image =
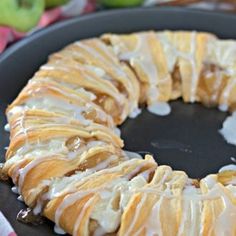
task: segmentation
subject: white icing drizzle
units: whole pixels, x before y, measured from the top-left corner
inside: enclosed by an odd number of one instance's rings
[[[140,66],[146,75],[149,81],[148,96],[151,101],[154,102],[158,99],[159,92],[158,89],[158,72],[152,56],[151,49],[147,42],[147,39],[148,35],[147,35],[143,33],[136,35],[137,39],[137,44],[134,50],[129,52],[121,53],[118,57],[122,60],[128,60],[132,67],[136,65]]]
[[[219,110],[223,112],[224,112],[228,111],[228,105],[226,104],[220,104],[218,107]]]
[[[90,101],[94,101],[97,97],[96,96],[93,92],[89,91],[82,87],[78,84],[74,84],[63,81],[60,81],[60,85],[67,87],[82,95],[87,97]],[[64,71],[69,72],[68,68],[67,67],[63,67],[63,65],[59,64],[58,66],[45,64],[41,68],[41,69],[46,70],[55,70],[55,69]],[[57,79],[50,77],[39,77],[38,76],[37,81],[32,81],[32,83],[36,83],[39,82],[41,83],[45,81],[45,80],[49,82],[54,82],[52,83],[58,82]],[[53,89],[66,96],[72,97],[77,99],[77,97],[73,94],[69,94],[62,90],[57,87],[53,86],[55,87]],[[86,75],[83,76],[86,77],[86,80],[92,80],[93,82],[93,79],[86,74]],[[78,68],[82,70],[83,70],[83,68],[77,65]],[[81,73],[83,73],[82,71]]]
[[[220,67],[228,69],[229,68],[234,71],[235,70],[231,67],[235,64],[236,60],[235,57],[236,49],[236,45],[235,41],[231,40],[212,40],[211,43],[208,44],[208,59],[212,64],[219,65]]]
[[[24,106],[13,106],[15,107],[11,108],[7,114],[8,119],[12,117],[14,115],[18,113],[20,113],[24,112],[25,109]]]
[[[178,234],[176,235],[180,236],[184,234],[189,235],[199,235],[199,225],[201,213],[202,203],[199,199],[194,196],[198,194],[198,189],[197,189],[193,186],[186,186],[183,192],[183,197],[182,201],[183,205],[182,212],[182,216],[180,226],[178,230]],[[187,226],[189,225],[190,227]]]
[[[17,198],[17,200],[22,201],[20,202],[24,202],[24,200],[22,196],[23,195],[19,195]]]
[[[91,123],[92,122],[84,118],[83,113],[83,112],[87,111],[86,106],[81,106],[70,104],[67,102],[62,100],[58,101],[59,100],[52,97],[48,96],[47,97],[37,98],[32,98],[28,100],[27,101],[26,106],[32,109],[39,109],[57,112],[59,113],[63,112],[70,113],[72,117],[80,121],[82,124],[87,125]]]
[[[148,109],[148,111],[154,114],[161,116],[165,116],[170,114],[171,110],[171,108],[169,104],[165,102],[154,102],[153,104],[149,105],[147,109]]]
[[[120,63],[105,44],[99,41],[95,41],[96,48],[92,48],[94,47],[79,42],[75,44],[77,44],[93,57],[95,57],[104,63],[97,65],[85,65],[85,67],[89,68],[98,76],[104,75],[101,78],[111,83],[117,92],[113,92],[109,91],[110,96],[115,97],[116,101],[124,107],[120,115],[121,119],[125,119],[127,114],[127,108],[128,106],[128,111],[131,115],[138,107],[138,95],[136,92],[134,95],[134,89],[135,85],[134,85],[129,78],[129,74],[123,70],[123,65],[120,67]],[[124,85],[125,90],[127,90],[128,94],[123,94],[124,90],[119,92],[117,86],[117,82],[118,82]],[[101,53],[96,49],[98,47],[104,53]],[[130,99],[128,100],[128,104],[126,104],[127,100],[127,95]],[[112,77],[110,76],[112,72]],[[116,74],[113,76],[114,72]],[[97,66],[103,67],[101,68]]]
[[[192,73],[191,90],[191,94],[190,101],[193,102],[195,101],[195,97],[197,86],[198,80],[199,74],[198,76],[196,65],[195,52],[197,48],[196,47],[196,33],[194,30],[191,35],[191,40],[190,51],[189,60],[191,64],[192,69]]]
[[[206,184],[207,188],[208,186],[209,191],[206,195],[206,196],[213,197],[221,199],[222,202],[224,206],[224,208],[220,214],[216,219],[212,227],[216,236],[229,235],[233,235],[231,230],[235,229],[236,208],[236,206],[231,202],[230,198],[226,194],[222,187],[217,183],[215,175],[210,175],[202,181]]]
[[[57,234],[62,235],[66,234],[66,232],[58,226],[56,224],[54,227],[54,232]]]
[[[16,136],[20,133],[22,133],[25,137],[24,136],[26,145],[28,144],[28,138],[27,129],[25,127],[25,122],[24,115],[25,111],[21,111],[23,112],[23,114],[20,118],[17,123],[18,123],[20,127],[19,132],[18,132],[14,135]]]
[[[187,61],[189,61],[192,69],[191,87],[190,90],[191,94],[190,95],[190,102],[194,102],[195,101],[195,97],[197,86],[199,75],[197,69],[195,54],[196,48],[197,50],[196,39],[196,35],[197,37],[196,31],[192,31],[191,36],[190,48],[190,52],[189,53],[185,53],[178,51],[177,50],[177,54],[180,58],[181,57]]]
[[[221,199],[224,205],[224,208],[221,213],[214,222],[213,228],[217,236],[224,235],[233,235],[231,230],[235,229],[234,226],[236,214],[236,206],[230,201],[230,196],[226,194],[222,186],[218,184],[216,175],[210,175],[205,178],[201,180],[206,185],[209,190],[206,194],[202,194],[200,189],[192,185],[186,185],[182,193],[182,196],[177,195],[177,196],[171,194],[170,187],[175,180],[173,179],[169,182],[165,183],[166,177],[164,175],[161,182],[166,184],[167,188],[164,191],[156,187],[152,188],[139,188],[135,191],[144,193],[143,199],[145,199],[148,193],[156,194],[160,197],[153,207],[149,217],[137,231],[134,235],[139,235],[145,227],[147,235],[162,235],[162,230],[161,221],[159,217],[160,211],[160,207],[162,203],[163,198],[178,198],[181,196],[183,202],[181,223],[180,224],[177,235],[180,236],[184,234],[189,235],[201,235],[203,230],[201,221],[201,217],[203,206],[205,200]],[[138,218],[140,210],[144,203],[143,201],[141,205],[140,202],[137,207],[131,223],[129,227],[127,232],[132,232],[137,218]],[[236,193],[236,189],[231,185],[236,183],[231,181],[227,187],[234,194]]]
[[[19,194],[18,187],[15,186],[11,188],[12,192],[16,194]]]
[[[4,127],[4,129],[6,132],[10,132],[10,125],[7,123]]]
[[[147,184],[147,182],[140,173],[139,175],[135,176],[132,180],[123,184],[121,183],[118,187],[117,185],[117,190],[121,191],[120,192],[120,202],[119,204],[121,209],[124,210],[125,210],[126,206],[128,205],[129,201],[133,194],[137,189],[141,188]]]
[[[236,158],[234,157],[230,157],[230,158],[232,162],[236,163]]]
[[[87,68],[91,70],[93,72],[98,76],[104,78],[106,75],[106,73],[103,69],[93,65],[85,65],[85,68]]]
[[[92,121],[85,118],[83,113],[94,110],[96,111],[96,117],[103,121],[107,121],[110,125],[112,122],[111,116],[104,111],[98,106],[91,101],[95,98],[82,90],[78,90],[76,91],[82,93],[82,95],[78,97],[79,94],[75,94],[69,93],[53,85],[53,90],[54,90],[66,97],[66,100],[62,99],[59,99],[59,97],[54,97],[47,93],[47,97],[40,94],[40,88],[34,90],[34,94],[35,92],[39,93],[33,97],[28,99],[25,104],[17,109],[21,111],[28,108],[33,109],[38,109],[50,111],[53,111],[57,113],[66,113],[67,116],[71,116],[78,120],[85,125],[89,125]],[[76,101],[75,103],[71,103],[70,98]],[[38,79],[37,81],[33,81],[30,83],[38,83]],[[87,96],[88,99],[84,99],[83,96]],[[28,93],[32,93],[33,91],[28,91]],[[118,100],[121,100],[120,96]]]
[[[41,213],[42,211],[42,206],[43,208],[42,202],[38,200],[36,205],[33,209],[34,216],[35,215],[37,215]]]
[[[129,159],[143,159],[143,157],[139,154],[135,152],[125,150],[124,153],[125,151],[125,155],[127,155]]]
[[[56,145],[56,149],[51,149],[51,154],[50,156],[48,150],[44,150],[48,152],[47,155],[42,155],[42,154],[39,150],[39,154],[35,159],[28,163],[25,167],[18,170],[17,171],[19,172],[19,176],[18,183],[19,191],[21,191],[25,178],[29,171],[40,163],[49,160],[51,160],[51,155],[56,155],[56,154],[61,156],[61,158],[68,159],[73,159],[79,156],[80,154],[81,159],[83,158],[83,154],[85,154],[86,155],[88,150],[95,147],[97,148],[106,145],[106,143],[101,141],[89,141],[85,147],[79,148],[75,151],[70,153],[66,147],[64,141],[61,146],[58,149]],[[106,167],[113,161],[117,158],[115,155],[111,155],[109,158],[102,162],[97,165],[97,166],[91,169],[94,171],[96,171]],[[28,155],[32,155],[31,151]],[[34,149],[34,151],[38,151],[36,150]]]
[[[152,167],[154,168],[151,168],[145,171],[140,173],[140,174],[137,175],[140,176],[144,179],[145,179],[146,182],[150,181],[149,180],[150,174],[155,171],[156,167]]]
[[[98,172],[94,173],[94,170],[92,171],[89,169],[83,172],[77,172],[76,174],[69,177],[64,177],[59,179],[55,179],[55,181],[49,186],[51,186],[49,190],[47,199],[51,199],[55,197],[58,197],[60,194],[69,192],[77,190],[76,189],[76,182],[80,181],[85,182],[91,177],[89,175],[93,174],[93,176],[99,175],[107,173],[115,172],[119,171],[127,165],[131,165],[135,163],[137,160],[133,159],[128,161],[127,161],[117,166],[110,168],[101,170]],[[134,175],[136,171],[140,170],[137,168],[134,169],[136,170],[131,173]],[[127,176],[126,179],[128,179]]]
[[[46,181],[45,185],[49,185],[49,190],[44,198],[50,200],[54,198],[59,197],[61,194],[73,191],[75,190],[75,184],[83,179],[84,180],[85,180],[87,179],[85,178],[94,173],[92,170],[88,169],[85,171],[81,172],[77,172],[73,175],[69,177],[65,176],[61,178],[56,178],[52,180],[49,184]]]
[[[91,55],[92,55],[101,60],[103,60],[106,58],[102,57],[102,56],[98,51],[89,46],[84,43],[82,43],[79,41],[75,43],[77,45],[81,48],[85,50],[86,51]]]
[[[93,197],[89,199],[83,206],[82,210],[79,215],[78,217],[77,215],[77,219],[74,225],[73,232],[73,236],[79,235],[77,233],[79,227],[81,223],[82,218],[83,218],[85,213],[88,207],[89,208],[91,206],[95,198],[96,197]]]
[[[146,225],[147,235],[154,236],[158,233],[158,236],[162,236],[163,235],[161,222],[160,215],[160,209],[162,202],[164,198],[164,196],[161,196],[154,205],[152,209],[151,213],[148,219],[147,220]],[[138,233],[135,235],[139,235]]]
[[[138,189],[137,191],[143,192],[145,196],[151,193],[160,195],[159,198],[153,206],[151,212],[149,216],[142,226],[142,227],[134,234],[138,236],[144,228],[145,228],[147,232],[146,234],[152,236],[158,234],[158,236],[162,236],[163,235],[160,214],[160,210],[163,201],[166,196],[171,196],[171,184],[175,182],[177,178],[173,178],[170,182],[165,183],[166,185],[166,189],[162,192],[160,188],[165,181],[169,174],[170,174],[169,169],[163,176],[159,183],[153,188],[148,188]],[[136,216],[135,214],[134,219]]]
[[[154,86],[157,85],[157,80],[158,76],[157,69],[153,60],[151,50],[147,42],[147,35],[143,34],[137,34],[137,44],[134,50],[133,51],[124,53],[119,56],[121,60],[128,60],[132,66],[135,66],[135,64],[138,64],[142,69],[147,76],[149,80],[150,84]]]
[[[127,76],[123,70],[118,66],[117,67],[116,59],[109,50],[109,49],[105,44],[100,41],[97,41],[95,46],[101,49],[103,53],[105,53],[108,58],[105,57],[97,51],[91,47],[87,46],[86,44],[82,44],[78,42],[78,45],[84,49],[88,52],[93,56],[95,55],[98,59],[102,60],[107,66],[112,68],[119,77],[125,77]],[[129,80],[128,83],[130,86]]]
[[[119,190],[118,192],[117,189],[118,185],[122,184],[123,182],[126,183],[124,179],[120,179],[120,181],[115,180],[111,186],[111,190],[110,188],[105,195],[104,192],[101,196],[101,201],[97,202],[96,206],[93,209],[92,213],[90,217],[98,222],[98,223],[103,230],[107,233],[111,233],[115,231],[119,227],[121,216],[121,210],[119,209],[114,209],[113,206],[113,202],[116,201],[119,194]],[[115,187],[114,183],[118,184]]]
[[[24,157],[22,156],[31,157],[31,156],[38,157],[44,155],[54,154],[58,152],[66,153],[67,151],[67,149],[64,144],[65,144],[65,140],[64,138],[55,139],[45,142],[38,142],[38,140],[34,143],[27,143],[23,146],[17,150],[16,154],[9,159],[6,163],[6,165],[13,164],[17,163],[19,161]]]
[[[225,166],[224,166],[219,169],[219,174],[220,172],[229,171],[236,171],[236,165],[234,164],[230,164]]]
[[[134,177],[142,168],[143,167],[147,164],[144,162],[142,162],[142,163],[137,166],[137,167],[125,176],[125,178],[129,180],[130,179]],[[135,161],[138,159],[133,159],[130,161],[134,160]]]
[[[161,43],[165,54],[169,72],[170,74],[173,70],[178,58],[178,52],[176,48],[174,48],[174,46],[169,40],[167,34],[166,36],[166,32],[162,32],[164,33],[158,33],[156,34],[157,38]]]
[[[54,217],[56,225],[60,225],[60,219],[62,214],[65,209],[72,205],[77,201],[83,198],[89,194],[92,193],[96,194],[95,193],[99,190],[97,189],[92,189],[94,190],[80,191],[76,192],[68,195],[65,197],[61,203],[57,208],[55,213],[55,217]],[[89,198],[92,199],[93,199],[93,197]]]
[[[31,144],[27,143],[23,146],[17,150],[16,154],[9,159],[9,161],[5,164],[10,166],[15,163],[23,161],[23,157],[27,159],[28,158],[32,158],[30,157],[34,156],[36,160],[38,158],[44,156],[52,155],[58,153],[66,153],[67,151],[66,147],[64,145],[65,142],[64,139],[60,139],[56,140],[50,140],[49,142],[43,143],[36,142]],[[16,179],[18,176],[19,172],[19,168],[15,168],[15,169],[12,175],[13,182],[16,183]],[[26,166],[24,167],[27,167],[27,172],[26,170],[22,170],[24,176],[31,168]],[[20,181],[24,182],[24,178],[22,177],[23,179]]]
[[[107,87],[107,84],[104,84],[103,82],[102,91],[103,92],[115,99],[119,104],[123,104],[125,100],[124,95],[120,93],[119,92],[115,86],[112,87],[112,91],[111,88],[111,86]],[[73,84],[66,82],[61,82],[60,80],[60,84],[70,88],[77,92],[82,93],[82,94],[87,96],[91,101],[94,101],[97,97],[93,92],[85,90],[84,88],[80,87],[78,88],[79,85]],[[97,83],[97,82],[96,78],[90,77],[92,76],[87,73],[83,73],[83,67],[78,66],[80,70],[79,72],[82,73],[83,77],[88,81],[90,81],[90,83]],[[54,89],[67,96],[70,96],[76,98],[74,94],[70,94],[66,93],[60,89],[54,87]],[[96,68],[95,71],[90,69],[94,67],[90,65],[88,69],[96,75],[96,70],[101,68]],[[111,81],[111,78],[107,75],[104,76],[106,77],[100,77],[98,78],[102,78],[108,81]],[[68,69],[66,68],[61,65],[56,69],[58,70],[62,70],[62,68]],[[56,79],[50,78],[43,78],[43,80],[47,79],[48,81],[52,80],[53,81]],[[36,79],[39,80],[41,79]]]
[[[236,86],[236,77],[234,80],[229,82],[225,88],[222,95],[223,99],[222,105],[224,104],[228,104],[228,100],[229,100],[230,93],[235,86]]]
[[[105,231],[102,227],[98,227],[95,231],[93,235],[94,236],[103,236],[107,233]]]
[[[115,65],[117,65],[115,62],[113,57],[106,46],[102,43],[98,41],[97,40],[96,46],[98,47],[107,55],[109,59],[106,58],[95,49],[85,44],[80,42],[76,42],[76,46],[77,45],[82,48],[88,53],[92,56],[94,56],[98,59],[103,61],[103,63],[105,63],[108,68],[111,68],[117,73],[118,77],[120,76],[124,77],[128,76],[124,73],[124,71],[118,68],[120,67]],[[96,66],[96,68],[99,68],[99,72],[95,69],[96,71],[93,72],[98,73],[100,74],[106,71],[101,68]],[[104,78],[110,80],[112,79],[110,78],[109,78],[107,74],[106,74],[105,74]],[[130,85],[130,84],[128,80],[128,85]]]
[[[94,167],[89,170],[93,171],[97,171],[107,168],[109,165],[110,164],[114,161],[117,160],[117,156],[113,155],[110,156],[110,157],[99,163]]]
[[[224,208],[220,215],[219,215],[215,221],[213,226],[214,230],[216,236],[229,235],[233,235],[232,229],[233,230],[235,230],[236,209],[236,206],[234,205],[226,194],[225,191],[220,191],[221,193],[221,197],[220,197],[224,205]]]
[[[201,181],[205,183],[208,188],[212,189],[217,182],[216,176],[212,175],[209,175],[207,176]]]
[[[197,68],[195,54],[197,47],[196,42],[197,44],[196,36],[197,38],[197,33],[194,31],[192,31],[191,35],[190,48],[190,52],[185,52],[179,51],[170,41],[169,43],[168,36],[165,34],[169,32],[157,33],[157,38],[159,39],[163,46],[165,53],[167,61],[168,67],[170,74],[173,70],[175,65],[178,60],[178,58],[182,58],[190,63],[192,70],[191,86],[190,91],[191,92],[190,97],[190,102],[194,102],[195,100],[196,91],[199,77],[199,72],[198,74]]]
[[[141,199],[141,200],[138,204],[135,209],[135,213],[134,217],[133,217],[129,227],[127,230],[126,235],[131,235],[131,233],[139,216],[141,210],[146,200],[147,196],[148,195],[144,194]]]
[[[214,74],[212,71],[206,71],[204,74],[205,78],[207,79],[211,79]],[[217,72],[216,75],[218,74]],[[214,86],[215,86],[215,85],[214,84]]]
[[[217,100],[217,96],[219,91],[219,89],[222,83],[224,76],[223,78],[223,74],[222,71],[218,70],[217,70],[215,74],[215,79],[213,87],[213,93],[211,97],[211,100],[215,101]]]
[[[222,68],[226,71],[226,75],[229,76],[227,85],[225,87],[221,97],[221,102],[219,110],[226,111],[228,110],[228,102],[230,94],[232,90],[236,85],[236,74],[235,65],[236,61],[235,57],[236,49],[236,45],[235,41],[231,40],[213,40],[208,45],[208,57],[207,61],[213,64],[217,65]]]
[[[83,89],[85,88],[79,87],[81,88],[77,88],[76,91],[82,93],[86,94],[86,96],[88,96],[91,101],[93,101],[97,98],[95,94],[90,91]]]
[[[114,70],[118,77],[117,78],[120,83],[125,84],[125,87],[128,93],[129,98],[130,96],[129,103],[129,116],[132,118],[134,116],[136,117],[140,112],[139,113],[138,102],[138,95],[135,96],[134,91],[134,86],[131,79],[127,77],[129,77],[127,73],[122,69],[120,69],[124,67],[122,66],[118,66],[117,62],[119,61],[108,48],[105,44],[98,41],[97,44],[98,47],[100,47],[109,59],[108,58],[109,61],[106,60],[106,64],[107,62],[111,68]],[[125,118],[125,114],[124,113],[121,115],[123,119]],[[104,78],[108,77],[108,79],[111,79],[107,76]]]
[[[119,137],[121,136],[121,130],[119,128],[115,127],[114,129],[114,133]]]
[[[58,196],[61,194],[70,193],[63,200],[57,208],[54,219],[56,224],[59,225],[61,216],[66,208],[72,205],[77,201],[92,193],[94,195],[90,199],[84,206],[78,218],[74,228],[74,233],[78,231],[78,227],[80,226],[81,220],[87,208],[87,207],[91,206],[90,200],[94,198],[98,193],[101,200],[93,208],[92,213],[90,217],[98,222],[101,228],[102,232],[114,232],[118,227],[120,222],[121,214],[120,210],[114,210],[112,207],[112,201],[116,199],[116,194],[120,193],[121,197],[120,206],[123,207],[128,203],[128,200],[131,196],[130,190],[137,187],[142,186],[146,183],[145,176],[150,173],[144,173],[144,176],[140,175],[136,176],[129,182],[127,175],[121,178],[116,179],[106,185],[91,189],[74,192],[72,191],[76,191],[75,184],[79,180],[80,186],[91,177],[81,177],[85,173],[83,172],[70,177],[65,177],[58,179],[58,185],[50,184],[51,188],[50,193],[47,194],[47,198],[53,198]],[[93,178],[97,175],[102,175],[107,172],[107,173],[117,171],[119,171],[124,167],[118,166],[100,171],[94,174],[92,170]],[[132,172],[131,170],[133,176],[135,171],[136,173],[142,168],[143,164],[142,162],[140,168],[136,168]],[[131,162],[138,160],[132,160],[120,165],[131,164]],[[67,180],[61,185],[61,180],[65,180],[63,179]],[[64,189],[66,185],[67,189]],[[127,189],[124,191],[121,189]]]
[[[236,112],[233,112],[232,116],[227,117],[223,124],[223,128],[220,130],[219,131],[220,133],[229,144],[236,145],[236,131],[235,133],[236,127]]]
[[[141,113],[141,109],[137,108],[134,108],[132,112],[129,114],[129,118],[135,119],[133,118],[135,118]]]
[[[75,43],[86,51],[91,55],[97,57],[100,61],[101,59],[105,65],[109,68],[113,68],[111,69],[116,73],[117,77],[116,79],[120,82],[124,84],[124,78],[126,83],[125,86],[129,94],[129,95],[133,101],[129,101],[130,109],[130,114],[129,114],[131,118],[138,115],[139,111],[137,103],[136,98],[134,100],[133,90],[133,86],[130,81],[131,80],[127,79],[127,74],[121,69],[119,69],[119,67],[114,56],[113,56],[109,50],[106,45],[98,41],[97,40],[96,46],[100,48],[106,55],[108,59],[101,54],[96,50],[89,46],[80,42]],[[113,83],[112,80],[108,74],[106,74],[105,70],[102,69],[97,67],[93,68],[95,66],[91,66],[96,74],[103,75],[103,79],[107,80]],[[118,102],[122,104],[125,100],[123,96],[119,96],[119,98],[116,98]],[[121,115],[121,118],[124,119],[125,115],[124,111]]]
[[[42,156],[44,157],[40,157],[33,160],[29,163],[23,168],[19,169],[19,177],[18,184],[19,192],[21,193],[22,188],[24,183],[25,178],[29,171],[40,163],[45,161],[47,159],[51,159],[51,156]]]

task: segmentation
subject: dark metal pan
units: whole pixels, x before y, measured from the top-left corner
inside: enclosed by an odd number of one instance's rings
[[[46,61],[49,54],[76,40],[97,36],[105,32],[124,33],[151,29],[158,30],[168,29],[177,30],[196,30],[212,32],[223,38],[236,38],[236,16],[178,8],[161,8],[157,9],[147,8],[142,9],[107,11],[70,20],[55,25],[39,32],[25,39],[11,47],[0,57],[0,130],[1,138],[0,145],[1,161],[3,161],[5,152],[4,147],[8,145],[8,136],[3,127],[6,122],[4,112],[6,107],[14,98],[42,63]],[[142,154],[149,152],[154,154],[158,163],[170,165],[173,169],[184,170],[192,177],[199,178],[216,171],[222,166],[233,162],[229,157],[236,156],[236,147],[227,144],[217,131],[221,126],[223,121],[228,114],[220,112],[216,109],[208,109],[198,104],[184,104],[180,101],[171,102],[172,112],[169,116],[165,117],[154,116],[145,110],[139,117],[133,120],[128,120],[120,127],[128,150],[138,151]],[[19,210],[26,206],[17,200],[17,196],[11,192],[9,183],[0,183],[0,209],[12,224],[18,235],[24,235],[45,236],[54,235],[53,224],[47,221],[42,225],[38,226],[25,225],[16,221],[16,216]]]

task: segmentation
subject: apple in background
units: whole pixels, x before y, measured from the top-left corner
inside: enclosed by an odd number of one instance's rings
[[[0,25],[4,25],[12,27],[21,32],[26,32],[34,27],[38,22],[44,10],[45,4],[44,0],[0,0]]]
[[[132,7],[141,5],[144,1],[145,0],[101,0],[99,1],[103,6],[108,7],[115,8],[128,7]]]
[[[46,8],[50,8],[65,4],[70,0],[45,0],[45,4]]]

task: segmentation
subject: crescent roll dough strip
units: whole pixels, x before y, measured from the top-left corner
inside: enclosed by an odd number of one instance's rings
[[[192,32],[193,33],[179,31],[181,32],[170,33],[172,32],[166,32],[168,38],[169,33],[169,42],[172,46],[172,51],[176,60],[175,64],[179,69],[182,84],[182,88],[181,88],[183,100],[186,102],[193,102],[199,100],[196,96],[199,79],[200,74],[203,68],[203,63],[207,55],[207,48],[208,42],[212,39],[212,35],[209,34]],[[163,39],[161,44],[165,45],[165,41]],[[157,37],[162,34],[163,33],[157,34]]]
[[[12,139],[11,143],[7,152],[7,158],[10,158],[12,154],[14,154],[16,150],[27,144],[38,142],[36,143],[48,141],[53,138],[54,140],[57,138],[65,138],[70,139],[68,138],[78,137],[86,140],[93,139],[97,139],[100,141],[104,141],[109,142],[113,141],[111,137],[102,131],[97,130],[99,129],[92,130],[92,129],[91,125],[88,129],[81,127],[69,125],[49,125],[51,124],[44,126],[36,128],[23,129]],[[114,141],[112,145],[116,145]],[[122,141],[120,144],[122,145]],[[119,148],[119,143],[118,146]]]
[[[22,133],[26,135],[28,130],[35,130],[43,128],[61,127],[65,127],[83,130],[87,130],[91,135],[95,135],[102,139],[106,140],[108,142],[112,142],[116,146],[123,147],[123,141],[110,129],[105,126],[98,124],[94,123],[87,125],[85,125],[79,121],[72,118],[68,118],[62,115],[46,111],[38,110],[28,110],[22,113],[16,113],[12,119],[10,123],[11,131],[11,139]]]
[[[120,218],[119,201],[119,195],[121,194],[118,189],[114,189],[116,185],[123,184],[128,184],[130,179],[131,179],[138,174],[150,168],[155,168],[156,164],[151,160],[142,160],[135,159],[121,163],[119,166],[100,171],[85,178],[73,185],[69,185],[68,188],[61,192],[57,193],[57,197],[51,196],[51,199],[44,210],[44,214],[51,219],[52,219],[63,228],[74,235],[92,235],[90,230],[95,231],[99,227],[106,227],[102,230],[109,230],[109,225],[104,225],[102,218],[110,218],[110,226],[113,225],[110,230],[115,230],[119,225]],[[96,215],[96,211],[103,206],[105,200],[109,201],[109,199],[114,201],[108,207],[107,212],[99,217]],[[79,207],[81,202],[86,198],[86,202],[92,198],[96,199],[96,204],[88,204],[84,203],[84,206],[89,213],[88,215]],[[73,224],[68,224],[68,215],[74,216],[69,220],[75,223]],[[90,218],[96,218],[96,224],[91,222],[90,223]],[[79,217],[81,213],[84,217]],[[115,194],[118,194],[115,198]],[[86,224],[82,222],[87,222]]]
[[[88,124],[92,122],[98,123],[105,124],[110,127],[114,125],[112,118],[93,102],[93,98],[89,97],[84,91],[76,91],[66,88],[55,83],[49,82],[46,83],[38,81],[32,81],[25,87],[16,99],[7,109],[7,114],[10,121],[10,116],[16,112],[27,109],[40,109],[48,111],[53,111],[60,114],[64,114],[66,116],[72,117],[79,120],[85,124]]]
[[[104,41],[110,43],[113,47],[120,60],[128,61],[130,65],[135,71],[139,78],[141,82],[144,95],[147,101],[148,105],[153,104],[156,100],[161,101],[168,101],[171,95],[171,87],[172,85],[171,78],[168,73],[167,65],[163,50],[160,43],[156,39],[155,32],[147,32],[137,33],[129,35],[105,35],[102,37]]]
[[[53,156],[44,156],[36,157],[30,160],[29,155],[23,159],[23,160],[20,164],[11,167],[10,171],[8,172],[13,174],[16,181],[15,183],[19,186],[19,191],[24,196],[24,200],[29,206],[34,206],[40,193],[45,189],[39,186],[44,182],[42,181],[48,180],[52,178],[59,177],[72,174],[77,171],[83,171],[92,169],[97,170],[101,168],[105,168],[119,164],[124,158],[118,154],[111,145],[105,144],[98,146],[94,147],[90,147],[89,144],[81,149],[79,155],[73,158],[69,158],[65,155]]]
[[[67,58],[83,64],[84,68],[88,69],[96,74],[101,77],[108,82],[113,84],[118,88],[120,93],[126,95],[129,100],[128,114],[134,112],[138,109],[139,91],[139,85],[137,79],[133,73],[125,64],[120,62],[110,48],[106,46],[103,42],[97,39],[92,39],[90,40],[86,40],[75,43],[67,47],[59,53],[53,55],[50,60],[55,61]]]
[[[236,198],[229,189],[213,180],[209,180],[211,175],[202,180],[201,186],[206,182],[212,184],[208,193],[207,186],[195,187],[193,182],[189,180],[184,172],[172,172],[170,167],[161,166],[158,167],[151,183],[138,190],[138,193],[130,201],[123,215],[119,235],[168,235],[235,235],[236,204]],[[234,192],[236,189],[234,186]]]
[[[187,175],[183,172],[173,172],[170,167],[166,166],[161,166],[157,168],[152,180],[151,183],[138,190],[136,194],[132,198],[129,203],[122,216],[122,221],[119,233],[119,235],[156,235],[154,234],[163,235],[177,235],[178,228],[180,221],[180,215],[179,206],[181,209],[181,198],[182,190],[185,185],[187,180]],[[172,193],[176,198],[168,198]],[[169,224],[164,223],[169,220]]]
[[[102,107],[107,113],[111,115],[116,122],[120,122],[121,116],[127,116],[128,108],[128,101],[125,96],[121,94],[113,84],[108,81],[101,78],[94,72],[90,70],[85,68],[81,65],[79,63],[69,62],[69,60],[60,60],[55,63],[51,63],[41,67],[41,70],[35,75],[34,79],[46,80],[47,81],[53,80],[70,88],[75,90],[81,87],[95,94],[96,98],[94,102]],[[115,105],[118,109],[116,110],[112,109]],[[125,112],[125,115],[121,114]]]

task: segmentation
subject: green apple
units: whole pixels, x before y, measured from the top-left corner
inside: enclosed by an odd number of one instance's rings
[[[47,8],[56,7],[57,6],[65,4],[70,0],[45,0],[46,9]]]
[[[36,26],[44,10],[44,0],[0,0],[0,25],[4,25],[12,27],[21,32],[25,32],[31,29],[35,26]]]
[[[132,7],[141,5],[144,1],[145,0],[100,0],[100,3],[105,6],[108,7],[114,8],[127,7]]]

